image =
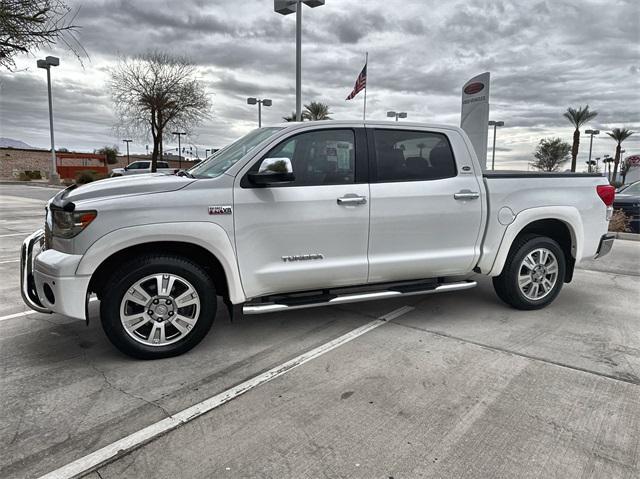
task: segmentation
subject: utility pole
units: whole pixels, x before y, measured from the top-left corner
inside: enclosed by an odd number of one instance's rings
[[[303,3],[312,8],[324,5],[326,0],[274,0],[274,11],[283,15],[287,15],[296,12],[296,121],[302,121],[301,80],[301,47],[302,25],[302,9]]]
[[[55,148],[53,120],[52,94],[50,68],[53,66],[59,66],[59,58],[51,56],[47,56],[44,60],[37,60],[37,67],[40,68],[46,69],[47,73],[48,99],[50,131],[51,151],[51,171],[49,181],[53,184],[59,184],[59,177],[57,173],[57,164]]]
[[[592,153],[593,137],[595,135],[597,135],[601,132],[598,130],[588,129],[590,130],[585,130],[585,134],[589,134],[590,136],[590,141],[589,158],[589,162],[591,162]]]
[[[505,125],[503,121],[489,121],[487,125],[495,127],[494,128],[493,142],[492,155],[492,170],[495,170],[495,157],[496,137],[496,133],[497,127],[501,127]]]
[[[181,169],[181,136],[187,134],[184,132],[172,132],[173,135],[177,135],[178,137],[178,143],[179,161],[179,169]]]
[[[270,99],[258,99],[254,97],[251,97],[247,98],[247,104],[254,105],[252,104],[257,104],[258,106],[258,125],[260,129],[261,127],[261,109],[262,105],[268,107],[272,106],[272,100]]]
[[[388,111],[387,113],[387,117],[391,117],[391,118],[395,117],[395,118],[396,123],[399,119],[400,118],[407,118],[407,113],[405,112]]]
[[[126,143],[127,157],[127,165],[131,164],[130,163],[129,145],[130,141],[131,142],[133,141],[130,139],[123,139],[122,141]]]

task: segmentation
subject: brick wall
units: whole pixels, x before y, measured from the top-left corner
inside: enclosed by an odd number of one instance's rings
[[[22,149],[0,148],[0,178],[5,179],[10,179],[17,178],[20,171],[28,170],[33,171],[38,170],[47,176],[50,170],[51,158],[51,152],[44,150],[32,150]]]
[[[19,172],[28,170],[33,171],[37,170],[42,172],[43,177],[48,177],[51,163],[51,152],[46,150],[24,149],[0,148],[0,179],[13,179],[18,178]],[[127,165],[127,158],[125,154],[118,156],[118,163],[113,165],[108,165],[109,169],[118,168],[123,167]],[[143,160],[147,160],[151,157],[144,155],[130,155],[130,161]],[[172,168],[178,168],[179,163],[177,159],[167,160]],[[188,168],[195,163],[182,160],[182,168]],[[77,161],[65,160],[65,164],[77,163]]]

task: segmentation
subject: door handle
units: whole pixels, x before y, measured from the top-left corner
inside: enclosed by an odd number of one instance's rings
[[[367,200],[365,196],[351,195],[345,195],[345,196],[337,199],[337,204],[344,206],[350,206],[361,205],[366,204]]]
[[[458,192],[454,194],[454,199],[459,200],[467,200],[478,199],[480,195],[479,192],[473,192],[470,190],[466,190],[466,189]]]

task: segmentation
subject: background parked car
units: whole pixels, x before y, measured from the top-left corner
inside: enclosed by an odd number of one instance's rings
[[[640,233],[640,181],[637,181],[619,190],[616,194],[614,202],[614,209],[620,209],[626,214],[630,221],[629,228],[632,233]]]
[[[151,161],[135,161],[123,168],[114,168],[111,173],[111,177],[124,176],[135,174],[150,173],[151,171]],[[176,173],[179,170],[176,168],[170,168],[168,162],[164,161],[157,161],[157,172],[172,174]]]

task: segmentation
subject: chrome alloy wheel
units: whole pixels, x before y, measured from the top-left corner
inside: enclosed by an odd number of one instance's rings
[[[122,299],[120,307],[120,320],[127,334],[137,342],[150,346],[164,346],[175,342],[187,336],[195,326],[200,313],[200,300],[194,286],[183,278],[173,274],[154,274],[143,278],[130,286]]]
[[[556,256],[549,249],[543,248],[537,248],[529,253],[523,260],[519,269],[518,282],[519,288],[523,295],[528,299],[534,301],[540,300],[550,293],[558,280],[558,262]]]

